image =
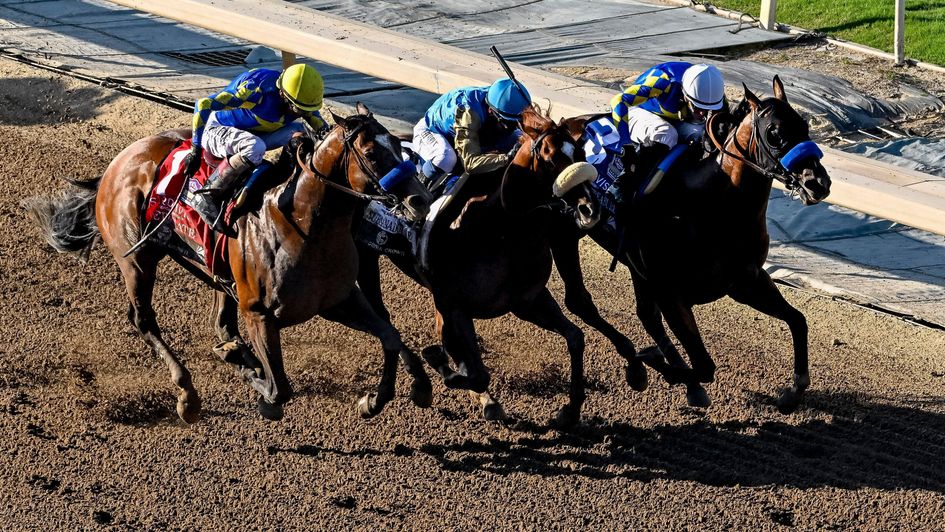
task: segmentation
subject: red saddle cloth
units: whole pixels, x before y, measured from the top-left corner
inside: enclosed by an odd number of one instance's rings
[[[200,256],[211,273],[223,277],[229,277],[230,272],[226,253],[228,238],[224,235],[215,233],[186,201],[186,191],[181,197],[181,201],[174,208],[174,203],[184,184],[184,171],[185,159],[191,148],[192,142],[188,139],[175,148],[165,159],[157,173],[157,181],[150,194],[144,220],[151,225],[161,222],[170,212],[174,232],[178,235]],[[204,159],[199,170],[188,184],[190,191],[198,190],[207,180],[213,170]]]

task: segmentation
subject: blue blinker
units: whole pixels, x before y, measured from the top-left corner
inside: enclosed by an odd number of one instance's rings
[[[781,165],[790,171],[795,172],[800,162],[814,157],[819,160],[823,157],[823,153],[814,141],[804,141],[795,146],[783,156],[780,160]]]
[[[416,175],[417,171],[416,165],[410,161],[403,161],[379,180],[379,184],[384,191],[390,192],[391,189],[406,179]]]

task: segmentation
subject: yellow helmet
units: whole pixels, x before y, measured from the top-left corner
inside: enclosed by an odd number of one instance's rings
[[[306,64],[295,64],[282,71],[275,85],[280,88],[288,101],[292,104],[305,111],[316,111],[322,107],[324,87],[323,79],[316,69]]]

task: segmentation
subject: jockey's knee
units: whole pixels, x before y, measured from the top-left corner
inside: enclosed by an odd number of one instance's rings
[[[266,144],[258,137],[253,136],[253,139],[247,138],[242,139],[234,147],[233,155],[240,155],[254,166],[258,166],[263,160],[266,152]]]
[[[457,160],[456,152],[450,146],[446,146],[444,150],[437,154],[437,156],[432,159],[433,164],[445,172],[449,173],[455,167]]]
[[[671,149],[677,145],[679,136],[675,127],[667,122],[655,127],[651,139],[651,144],[662,144]]]

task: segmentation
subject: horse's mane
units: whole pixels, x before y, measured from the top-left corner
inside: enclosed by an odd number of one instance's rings
[[[550,117],[550,106],[548,110],[543,110],[535,104],[532,104],[523,111],[521,122],[526,127],[541,130],[554,126],[554,122]]]

